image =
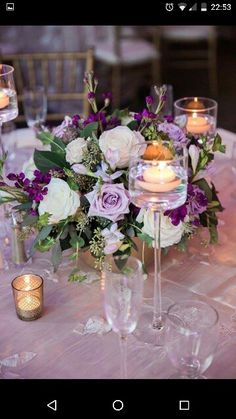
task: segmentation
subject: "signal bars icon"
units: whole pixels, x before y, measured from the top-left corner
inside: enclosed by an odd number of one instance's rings
[[[178,6],[181,10],[182,12],[187,6],[187,4],[185,3],[179,3]]]

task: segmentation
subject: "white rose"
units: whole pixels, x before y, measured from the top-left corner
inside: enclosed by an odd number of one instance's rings
[[[197,164],[198,166],[199,157],[200,153],[198,148],[194,145],[190,145],[189,149],[189,153],[191,160],[191,161],[193,172],[194,173],[196,172]]]
[[[37,166],[36,168],[33,157],[32,157],[26,162],[25,162],[22,168],[22,170],[26,177],[27,178],[31,180],[33,180],[35,178],[34,173],[35,170],[37,170]]]
[[[77,210],[80,205],[80,199],[79,194],[71,190],[67,183],[61,179],[57,178],[52,178],[50,182],[47,186],[48,190],[48,193],[40,203],[38,209],[40,215],[47,213],[51,214],[49,221],[50,224],[55,224],[62,220],[66,219],[67,217],[75,214]]]
[[[113,170],[117,168],[124,168],[128,167],[130,156],[135,152],[139,155],[139,149],[134,147],[139,144],[144,143],[144,138],[139,132],[130,130],[127,126],[118,126],[110,130],[104,131],[101,135],[99,139],[99,144],[100,148],[104,155],[107,161],[110,165]],[[141,154],[143,151],[140,150]]]
[[[170,218],[166,216],[162,216],[161,221],[161,247],[163,248],[171,246],[171,245],[179,243],[181,239],[184,232],[184,226],[183,222],[181,222],[176,226],[174,226],[171,222]],[[144,224],[142,231],[147,234],[151,237],[154,237],[154,221],[153,212],[150,210],[146,210],[144,214],[143,220]]]
[[[87,147],[87,146],[86,142],[84,138],[76,138],[76,139],[72,141],[67,145],[66,150],[66,161],[70,163],[71,165],[77,163],[81,163],[83,158],[83,154]]]

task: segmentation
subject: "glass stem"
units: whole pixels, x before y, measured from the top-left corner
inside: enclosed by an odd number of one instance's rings
[[[120,336],[120,342],[121,360],[121,378],[123,379],[127,379],[127,336]]]
[[[154,221],[154,302],[153,321],[152,328],[161,330],[163,326],[162,319],[162,307],[161,284],[161,212],[153,211]]]
[[[3,158],[5,153],[2,139],[2,124],[0,121],[0,149],[1,157]]]

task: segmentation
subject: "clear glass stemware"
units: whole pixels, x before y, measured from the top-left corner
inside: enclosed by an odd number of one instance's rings
[[[44,86],[36,86],[32,89],[26,88],[23,91],[23,103],[25,116],[27,124],[29,128],[34,128],[35,125],[40,125],[46,122],[47,108],[47,97],[45,91]]]
[[[127,259],[121,256],[108,256],[105,261],[103,270],[104,288],[105,311],[108,322],[112,328],[120,337],[121,359],[121,378],[127,378],[127,336],[133,332],[136,328],[142,303],[143,283],[144,280],[142,266],[141,262],[132,256]]]
[[[129,191],[132,202],[135,206],[151,212],[153,215],[153,230],[150,234],[154,240],[154,298],[153,311],[147,309],[142,314],[139,325],[135,333],[138,339],[147,343],[158,345],[163,345],[163,339],[161,339],[161,333],[164,328],[164,317],[162,307],[161,276],[161,221],[165,211],[173,209],[183,205],[186,200],[187,192],[187,151],[184,147],[174,151],[170,143],[162,141],[161,144],[157,141],[150,142],[146,141],[143,154],[141,158],[132,158],[130,162],[129,179]]]

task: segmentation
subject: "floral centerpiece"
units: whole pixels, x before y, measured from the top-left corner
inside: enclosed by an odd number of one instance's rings
[[[128,189],[128,169],[130,157],[146,140],[154,140],[158,142],[162,151],[162,141],[168,141],[171,147],[187,146],[189,155],[188,192],[185,204],[174,210],[165,212],[162,218],[161,237],[161,247],[167,249],[175,244],[184,250],[188,239],[202,226],[209,230],[209,242],[213,243],[217,242],[217,212],[223,209],[217,195],[216,190],[209,177],[212,167],[215,152],[224,152],[225,148],[218,133],[213,139],[206,136],[195,137],[187,134],[184,128],[175,125],[170,117],[161,118],[161,111],[166,99],[164,87],[155,88],[158,99],[157,109],[153,110],[153,100],[151,96],[146,97],[146,107],[140,113],[132,113],[127,109],[108,112],[112,98],[109,93],[103,95],[104,105],[100,110],[97,105],[97,82],[92,73],[87,73],[85,77],[92,113],[86,118],[81,118],[78,114],[71,117],[67,116],[59,126],[50,130],[44,127],[38,133],[38,137],[45,146],[45,150],[34,150],[33,162],[20,173],[9,173],[5,181],[1,176],[0,189],[2,193],[0,199],[1,203],[18,201],[15,209],[22,214],[24,229],[23,239],[31,233],[36,234],[32,249],[43,252],[51,250],[53,264],[57,270],[62,258],[62,252],[69,248],[73,249],[72,259],[78,260],[79,251],[88,250],[94,258],[96,267],[101,267],[106,254],[121,254],[127,258],[136,247],[134,238],[138,237],[149,246],[153,245],[153,219],[151,211],[138,209],[130,201]],[[84,276],[79,273],[79,265],[70,274],[70,281],[82,280]]]

